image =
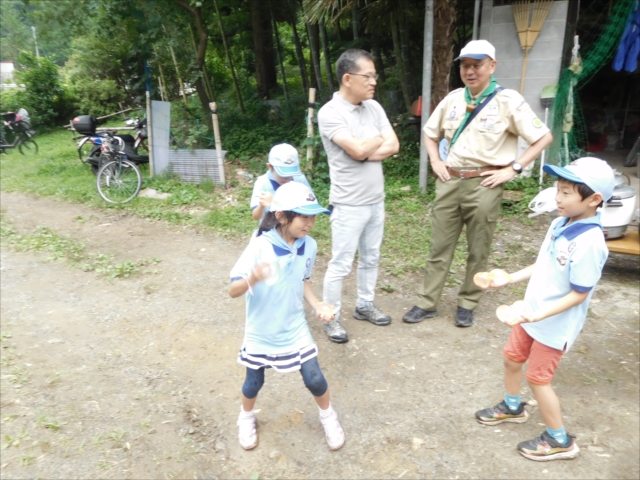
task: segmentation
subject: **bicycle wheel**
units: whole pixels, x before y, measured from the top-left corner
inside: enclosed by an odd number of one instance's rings
[[[26,156],[32,156],[38,154],[38,146],[36,142],[31,138],[27,138],[20,141],[19,145],[19,149],[20,153]]]
[[[142,180],[141,174],[137,166],[133,163],[127,160],[114,160],[102,165],[97,174],[97,189],[102,199],[110,203],[115,203],[119,204],[128,202],[135,198],[141,188]]]

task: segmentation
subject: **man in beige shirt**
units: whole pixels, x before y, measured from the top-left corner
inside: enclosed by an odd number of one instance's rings
[[[408,323],[416,323],[436,316],[438,302],[444,286],[458,238],[465,224],[468,244],[468,253],[465,279],[459,291],[455,325],[466,328],[474,323],[473,312],[483,294],[473,281],[474,275],[486,268],[494,231],[499,216],[504,184],[512,179],[537,158],[552,141],[552,135],[519,93],[498,86],[493,76],[497,64],[494,46],[484,40],[472,41],[463,48],[459,57],[461,77],[466,87],[452,91],[439,103],[424,127],[424,138],[432,169],[436,176],[436,197],[433,212],[432,235],[424,280],[418,291],[418,302],[402,319]],[[520,135],[531,145],[517,158],[517,139]],[[440,158],[438,142],[442,137],[448,142],[447,158]]]

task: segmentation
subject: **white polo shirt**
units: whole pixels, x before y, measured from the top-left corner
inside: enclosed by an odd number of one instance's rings
[[[232,281],[248,276],[258,263],[264,260],[263,249],[268,249],[270,256],[272,250],[281,266],[281,272],[275,284],[269,286],[264,280],[252,286],[253,294],[246,293],[246,322],[243,346],[248,354],[276,354],[291,353],[314,343],[306,318],[303,304],[304,282],[309,279],[316,258],[317,242],[309,236],[299,239],[294,243],[295,255],[289,251],[274,245],[264,235],[252,239],[230,273]]]
[[[534,312],[546,308],[574,290],[580,292],[589,292],[587,299],[582,303],[559,314],[534,323],[523,323],[522,326],[529,335],[539,342],[557,350],[569,350],[582,329],[586,319],[589,303],[608,256],[608,249],[605,243],[599,212],[595,217],[581,220],[566,226],[567,218],[561,217],[555,220],[550,227],[538,255],[533,273],[528,284],[524,300],[532,307]]]

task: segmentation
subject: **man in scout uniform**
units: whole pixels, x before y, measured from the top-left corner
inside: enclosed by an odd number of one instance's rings
[[[537,158],[552,141],[552,135],[519,93],[498,86],[493,74],[497,65],[495,48],[485,40],[470,41],[463,49],[459,57],[461,78],[466,87],[452,91],[439,103],[424,127],[425,142],[433,172],[437,176],[431,240],[424,279],[418,290],[418,302],[402,319],[409,324],[437,316],[438,302],[448,274],[456,243],[464,225],[467,230],[468,252],[465,279],[459,291],[455,325],[459,327],[469,327],[474,323],[473,312],[483,294],[473,281],[474,275],[486,268],[494,231],[499,216],[504,184],[512,179]],[[517,158],[517,139],[520,135],[531,145]],[[446,158],[440,157],[438,143],[443,136],[449,148],[441,149]]]

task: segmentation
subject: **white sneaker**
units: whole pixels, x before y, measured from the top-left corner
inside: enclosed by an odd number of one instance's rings
[[[252,412],[249,416],[247,412],[241,411],[237,423],[239,430],[238,439],[239,437],[239,442],[243,449],[248,450],[255,448],[258,444],[258,437],[256,428],[257,426],[257,420],[254,414]]]
[[[330,450],[339,450],[344,444],[346,439],[345,434],[338,420],[338,415],[332,408],[331,411],[326,417],[320,416],[320,420],[324,428],[325,432],[326,440]]]

